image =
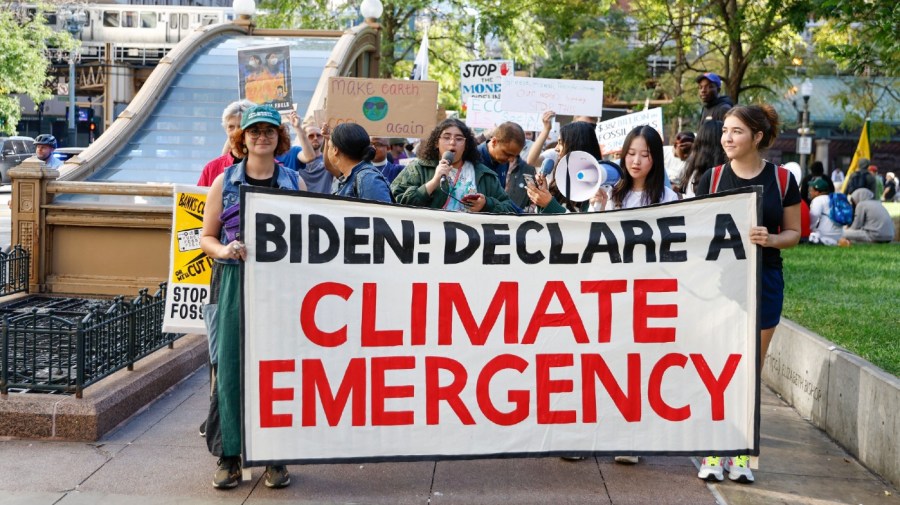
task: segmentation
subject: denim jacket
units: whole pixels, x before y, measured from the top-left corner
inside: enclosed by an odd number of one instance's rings
[[[223,176],[222,199],[222,207],[223,211],[233,205],[240,203],[240,186],[248,184],[245,177],[245,169],[246,159],[239,163],[225,169]],[[276,163],[275,167],[276,173],[276,187],[280,189],[299,190],[298,174],[292,170],[279,167]],[[238,264],[238,260],[228,259],[221,260],[217,259],[217,262],[225,264]],[[227,244],[224,227],[220,232],[220,243]]]

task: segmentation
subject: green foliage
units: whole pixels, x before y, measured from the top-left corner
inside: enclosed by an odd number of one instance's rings
[[[257,25],[264,28],[338,29],[348,26],[348,23],[355,22],[358,16],[355,7],[358,7],[358,1],[353,8],[349,6],[335,15],[328,10],[330,0],[310,0],[303,2],[299,2],[291,0],[261,0],[258,4],[258,8],[263,14],[258,17],[256,21]]]
[[[860,130],[868,117],[870,121],[869,136],[871,142],[888,141],[895,133],[896,129],[892,124],[900,111],[899,103],[896,97],[896,92],[892,92],[896,87],[898,81],[891,78],[872,78],[858,77],[848,83],[845,90],[831,97],[833,102],[846,112],[841,126],[849,130]]]
[[[854,245],[850,248],[803,245],[782,252],[784,259],[785,293],[784,316],[857,354],[894,375],[900,374],[900,341],[897,337],[898,313],[895,305],[884,300],[893,300],[897,289],[897,258],[900,253],[900,244]]]
[[[34,20],[20,17],[13,9],[0,9],[0,52],[0,132],[14,134],[21,115],[19,100],[13,93],[28,95],[36,104],[48,99],[52,96],[46,85],[50,63],[45,54],[48,46],[71,50],[75,45],[69,33],[56,33],[43,23],[43,10],[39,10]]]
[[[827,32],[830,36],[822,40],[825,51],[833,58],[841,70],[853,73],[871,73],[896,77],[900,71],[900,41],[897,36],[897,29],[900,24],[900,9],[895,2],[863,0],[823,0],[820,13],[828,19]]]

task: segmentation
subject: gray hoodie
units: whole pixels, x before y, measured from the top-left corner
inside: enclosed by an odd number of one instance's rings
[[[887,210],[880,201],[874,199],[874,195],[869,189],[862,188],[854,190],[849,199],[855,205],[853,221],[849,228],[856,230],[864,230],[873,242],[888,242],[894,239],[894,228],[892,220]]]

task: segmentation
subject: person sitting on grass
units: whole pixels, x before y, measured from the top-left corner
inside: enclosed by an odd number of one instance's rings
[[[854,208],[854,218],[852,224],[845,230],[837,245],[848,247],[853,243],[884,243],[892,241],[894,237],[894,227],[890,214],[880,201],[874,198],[874,193],[867,188],[859,188],[852,193],[849,198]]]
[[[810,243],[827,245],[832,246],[836,245],[842,234],[843,230],[841,225],[834,222],[830,217],[830,203],[829,182],[822,177],[812,178],[808,185],[808,192],[811,199],[809,210],[811,232],[809,238]]]

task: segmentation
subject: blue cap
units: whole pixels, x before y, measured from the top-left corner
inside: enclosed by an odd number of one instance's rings
[[[722,84],[721,79],[716,73],[706,72],[696,78],[695,82],[699,83],[700,81],[705,79],[716,85],[717,88],[721,89]]]
[[[281,126],[281,115],[275,108],[269,105],[254,105],[246,110],[243,114],[240,126],[242,130],[246,129],[255,124],[263,122],[277,126]]]

